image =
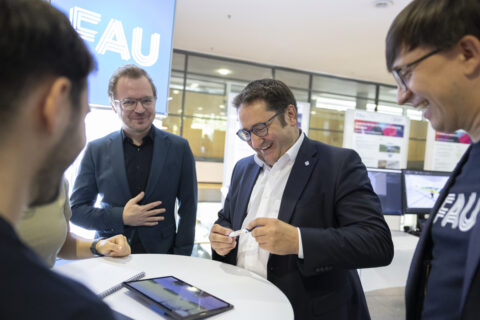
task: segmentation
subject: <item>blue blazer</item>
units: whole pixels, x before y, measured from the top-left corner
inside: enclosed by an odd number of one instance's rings
[[[144,198],[140,204],[146,204],[158,200],[162,201],[161,207],[167,210],[162,215],[166,218],[155,226],[136,227],[143,245],[148,253],[172,253],[186,255],[190,255],[193,247],[196,220],[197,198],[197,183],[194,158],[187,140],[156,128],[155,133],[152,162]],[[91,142],[87,146],[73,190],[70,202],[72,209],[72,222],[88,229],[95,229],[100,236],[108,237],[118,234],[124,234],[128,236],[131,229],[124,226],[122,216],[124,205],[135,196],[130,193],[125,168],[122,135],[119,131]],[[174,213],[176,199],[179,200],[178,215],[179,219],[177,231]],[[93,207],[100,194],[100,208]]]
[[[422,314],[425,289],[427,283],[429,268],[432,257],[432,243],[431,239],[432,223],[435,216],[448,194],[448,190],[453,184],[463,165],[466,161],[471,150],[471,146],[459,162],[442,191],[423,229],[412,260],[410,268],[405,292],[406,310],[406,319],[420,319]],[[471,232],[463,284],[462,288],[460,309],[461,311],[462,319],[478,319],[480,314],[480,227],[480,223],[476,223]]]
[[[278,219],[300,228],[305,259],[298,259],[298,255],[280,255],[270,254],[267,269],[267,278],[284,292],[293,306],[296,319],[370,319],[364,295],[356,268],[376,267],[389,264],[393,257],[393,245],[389,229],[381,213],[381,207],[378,197],[373,191],[366,170],[357,153],[351,150],[330,146],[305,137],[288,179],[280,206]],[[238,161],[235,166],[229,191],[223,208],[216,223],[235,230],[240,229],[247,212],[247,208],[252,190],[261,169],[251,156]],[[220,256],[213,251],[213,259],[236,265],[237,247],[225,256]]]

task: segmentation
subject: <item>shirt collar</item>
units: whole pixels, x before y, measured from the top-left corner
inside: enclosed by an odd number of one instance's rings
[[[277,160],[277,162],[284,158],[288,158],[289,160],[293,162],[295,161],[299,151],[301,145],[302,145],[304,138],[304,134],[300,129],[300,133],[299,137],[295,143],[288,149],[284,155]],[[263,168],[270,168],[270,166],[260,159],[256,153],[255,153],[254,157],[254,161],[255,161],[257,165]]]
[[[152,124],[150,129],[147,135],[143,138],[143,142],[150,140],[153,142],[155,137],[155,126]],[[130,140],[131,142],[131,138],[128,137],[123,129],[120,129],[121,133],[122,141],[124,142]]]

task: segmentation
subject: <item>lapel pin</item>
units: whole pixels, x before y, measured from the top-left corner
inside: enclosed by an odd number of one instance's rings
[[[306,161],[305,164],[305,166],[309,166],[310,162],[309,164],[309,161]]]

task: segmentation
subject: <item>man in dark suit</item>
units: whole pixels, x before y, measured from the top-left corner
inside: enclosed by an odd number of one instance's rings
[[[109,84],[109,93],[112,108],[118,115],[122,122],[122,129],[88,144],[74,186],[70,202],[72,209],[72,222],[85,228],[97,230],[98,236],[109,237],[116,234],[124,234],[128,239],[132,248],[132,253],[169,253],[190,255],[192,251],[195,231],[197,200],[197,185],[194,158],[188,143],[185,139],[158,129],[152,125],[155,115],[156,89],[151,79],[143,69],[133,65],[126,65],[118,69],[111,78]],[[178,214],[178,231],[175,219],[175,205],[177,198],[179,203]],[[101,196],[100,209],[94,206],[98,194]]]
[[[387,69],[392,72],[398,84],[397,99],[399,104],[409,103],[422,110],[434,129],[443,132],[453,132],[461,128],[468,133],[473,143],[458,164],[442,191],[422,231],[411,265],[406,287],[406,319],[480,319],[480,224],[477,219],[480,208],[480,56],[480,2],[476,0],[414,0],[396,17],[389,30],[386,41]]]
[[[380,203],[370,184],[365,167],[355,151],[330,146],[308,139],[298,127],[296,102],[290,89],[280,81],[265,79],[251,82],[234,100],[242,128],[236,134],[256,151],[256,155],[241,159],[234,168],[230,188],[218,220],[211,230],[210,237],[214,259],[238,265],[267,278],[284,292],[292,304],[296,319],[370,319],[360,281],[356,269],[386,265],[393,259],[393,246],[390,232],[381,214]],[[228,236],[231,231],[245,229],[253,230],[237,238]]]
[[[67,17],[44,0],[0,0],[0,57],[2,75],[0,79],[0,139],[2,143],[0,158],[0,272],[2,276],[0,298],[0,319],[114,319],[112,311],[92,292],[84,286],[50,270],[43,260],[21,241],[15,229],[25,207],[49,203],[58,196],[63,173],[85,145],[85,130],[84,119],[89,110],[87,77],[94,68],[94,61],[83,41],[71,25]]]

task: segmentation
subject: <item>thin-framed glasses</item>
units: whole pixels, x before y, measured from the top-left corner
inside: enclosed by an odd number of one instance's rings
[[[155,98],[150,96],[145,96],[147,97],[135,98],[126,98],[118,100],[113,100],[114,103],[121,106],[122,109],[129,111],[133,111],[136,107],[138,102],[140,102],[144,108],[151,108],[155,103]]]
[[[426,59],[435,54],[439,53],[442,49],[435,49],[416,60],[404,66],[400,67],[398,67],[392,70],[392,73],[399,87],[404,91],[408,90],[407,82],[410,76],[414,66],[418,64],[422,61]]]
[[[252,141],[251,140],[251,135],[252,133],[259,137],[264,137],[268,135],[268,126],[271,121],[277,116],[283,113],[285,111],[279,111],[266,121],[262,123],[258,123],[252,126],[253,127],[249,130],[245,129],[241,129],[236,132],[237,136],[242,140],[246,142]]]

